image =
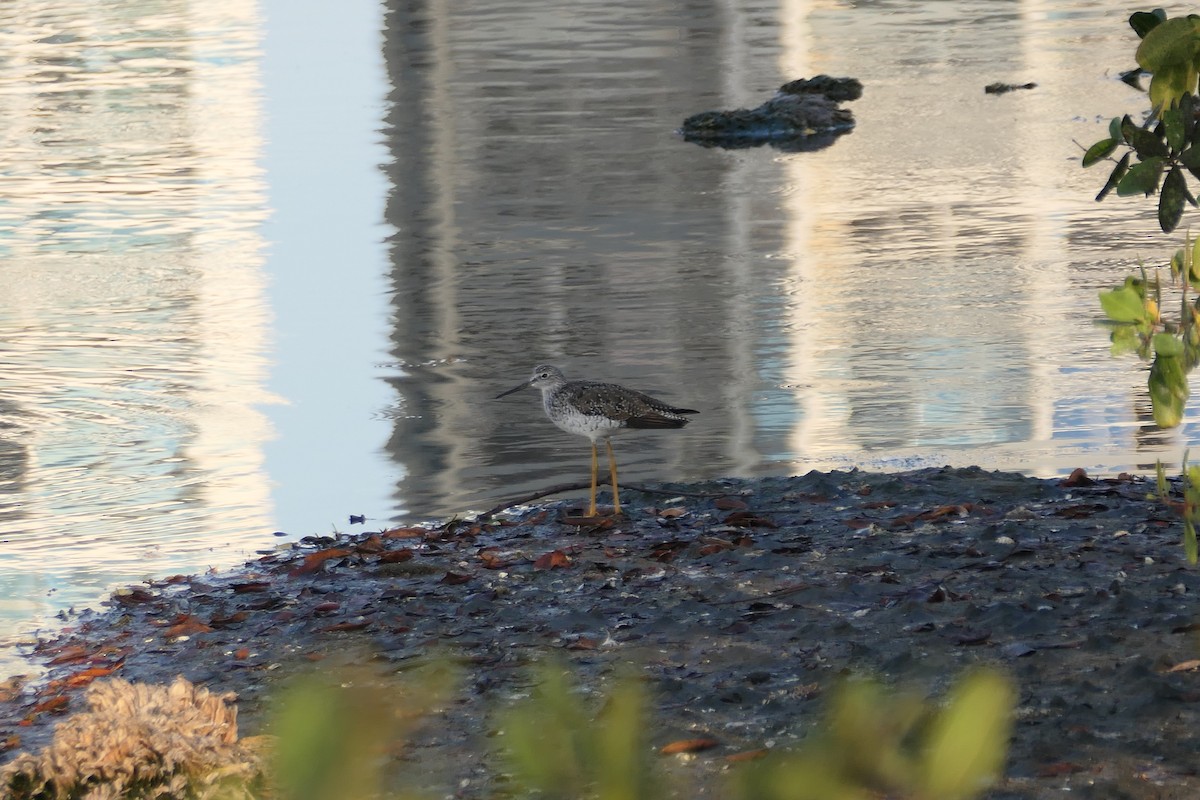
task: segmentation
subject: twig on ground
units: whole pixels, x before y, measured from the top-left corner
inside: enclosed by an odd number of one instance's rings
[[[576,482],[557,485],[508,500],[478,515],[477,520],[486,520],[509,508],[548,496],[564,492],[591,488],[589,482]],[[702,493],[677,491],[666,489],[658,489],[635,485],[622,485],[620,489],[647,494],[696,498],[713,498],[727,496],[730,492]]]

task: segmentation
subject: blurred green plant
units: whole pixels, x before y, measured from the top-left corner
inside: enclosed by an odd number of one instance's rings
[[[1016,695],[1012,681],[994,670],[969,671],[956,685],[942,705],[934,705],[912,692],[891,693],[875,680],[849,679],[835,692],[818,734],[797,751],[776,753],[732,768],[729,796],[737,800],[863,800],[882,796],[915,800],[966,800],[982,793],[1000,774],[1006,753]],[[502,744],[514,778],[514,797],[533,795],[550,800],[646,800],[693,794],[664,782],[646,741],[645,696],[640,682],[630,676],[618,682],[600,701],[600,710],[592,715],[560,665],[543,666],[534,693],[502,715]]]
[[[382,678],[365,668],[341,668],[298,677],[279,694],[271,728],[278,735],[273,750],[273,796],[290,800],[364,800],[383,796],[386,768],[394,750],[404,743],[418,723],[450,698],[458,678],[448,662],[437,662],[405,673],[403,680]]]
[[[1157,218],[1163,233],[1174,233],[1181,221],[1186,205],[1198,205],[1188,186],[1187,174],[1200,180],[1200,131],[1197,86],[1200,79],[1200,15],[1170,18],[1162,8],[1130,15],[1129,24],[1141,40],[1136,52],[1138,67],[1125,75],[1151,74],[1148,96],[1152,108],[1140,125],[1128,115],[1111,119],[1107,136],[1087,148],[1081,162],[1085,168],[1106,160],[1111,162],[1118,148],[1125,148],[1096,198],[1099,202],[1115,190],[1118,196],[1158,195]],[[1136,352],[1143,360],[1152,360],[1148,384],[1155,424],[1166,429],[1180,424],[1189,394],[1187,375],[1200,361],[1200,332],[1197,328],[1200,304],[1200,242],[1186,241],[1170,260],[1171,284],[1179,286],[1179,317],[1167,319],[1162,314],[1162,283],[1157,269],[1151,279],[1143,266],[1140,277],[1129,276],[1121,287],[1100,294],[1101,308],[1112,323],[1112,353]],[[1196,300],[1188,299],[1188,288],[1195,290]]]
[[[966,673],[951,690],[944,704],[935,706],[909,691],[890,694],[873,680],[854,679],[846,681],[834,695],[819,734],[797,752],[776,754],[733,773],[734,800],[870,800],[881,797],[921,800],[965,800],[979,795],[1000,776],[1006,754],[1016,693],[1012,680],[993,670],[981,669]]]
[[[505,758],[512,770],[517,796],[533,791],[546,800],[580,800],[585,797],[600,800],[639,800],[662,797],[662,782],[654,763],[646,732],[646,698],[642,682],[630,673],[618,680],[602,701],[598,713],[588,713],[583,697],[568,678],[566,667],[556,662],[546,662],[537,670],[535,687],[528,698],[503,712],[500,717]]]
[[[1196,564],[1198,559],[1197,528],[1200,524],[1200,465],[1189,465],[1186,451],[1182,461],[1181,480],[1183,495],[1182,502],[1171,499],[1164,466],[1160,460],[1156,466],[1157,490],[1157,498],[1166,505],[1177,510],[1184,522],[1184,550],[1189,563]]]

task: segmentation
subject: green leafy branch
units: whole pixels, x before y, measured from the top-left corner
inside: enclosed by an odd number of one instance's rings
[[[1112,158],[1119,147],[1125,149],[1096,198],[1099,202],[1115,190],[1117,196],[1158,195],[1157,218],[1164,233],[1176,231],[1187,205],[1199,205],[1188,185],[1187,174],[1200,180],[1200,102],[1197,98],[1197,85],[1200,80],[1200,15],[1168,19],[1163,9],[1132,14],[1128,22],[1141,40],[1135,55],[1140,70],[1152,75],[1148,93],[1152,109],[1141,125],[1128,115],[1110,120],[1108,136],[1087,148],[1081,163],[1085,168]],[[1188,288],[1194,288],[1200,299],[1200,243],[1185,242],[1169,262],[1172,279],[1181,287],[1178,321],[1162,317],[1162,286],[1157,273],[1151,281],[1142,267],[1140,276],[1128,276],[1121,287],[1100,293],[1101,308],[1113,324],[1112,354],[1132,352],[1152,362],[1148,383],[1155,423],[1164,428],[1179,426],[1189,394],[1187,375],[1200,361],[1200,334],[1196,325],[1200,304],[1188,301]]]
[[[1131,16],[1130,24],[1142,39],[1135,56],[1139,67],[1153,75],[1148,93],[1153,110],[1141,126],[1128,115],[1111,120],[1107,137],[1088,147],[1081,162],[1085,168],[1110,158],[1119,146],[1128,149],[1117,162],[1096,199],[1101,200],[1115,189],[1118,196],[1159,194],[1158,221],[1163,232],[1170,233],[1179,225],[1186,204],[1197,205],[1197,200],[1188,189],[1185,170],[1200,180],[1200,139],[1198,135],[1196,90],[1200,67],[1200,17],[1195,15],[1168,20],[1162,8],[1151,12],[1139,12]],[[1134,155],[1138,162],[1131,165]]]

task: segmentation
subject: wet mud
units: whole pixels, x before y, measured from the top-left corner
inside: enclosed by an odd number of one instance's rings
[[[703,735],[720,744],[672,767],[701,777],[702,794],[720,797],[719,782],[704,777],[729,769],[729,755],[796,744],[814,729],[829,688],[846,674],[865,673],[936,695],[972,664],[998,665],[1018,682],[1019,699],[1005,779],[986,796],[999,799],[1061,797],[1190,798],[1200,796],[1200,620],[1197,616],[1198,571],[1185,562],[1181,521],[1142,478],[1037,480],[1013,474],[946,468],[895,474],[852,472],[657,487],[656,494],[623,493],[628,515],[594,524],[571,517],[566,503],[527,508],[507,519],[313,539],[229,573],[165,579],[120,591],[100,610],[68,619],[63,633],[39,643],[31,659],[49,665],[48,677],[0,690],[0,762],[45,743],[55,723],[79,705],[83,686],[106,675],[167,684],[178,674],[215,691],[237,692],[243,735],[263,733],[271,693],[282,675],[358,662],[383,675],[397,675],[432,658],[450,656],[461,665],[463,684],[454,701],[431,719],[403,757],[411,765],[439,765],[426,771],[438,794],[485,798],[493,793],[492,712],[528,686],[530,664],[552,653],[572,667],[581,686],[595,685],[627,663],[637,664],[655,698],[653,745]]]

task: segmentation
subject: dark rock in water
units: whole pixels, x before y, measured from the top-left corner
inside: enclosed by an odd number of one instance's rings
[[[803,94],[814,94],[821,95],[838,102],[845,102],[859,99],[862,95],[862,83],[855,78],[836,78],[822,74],[810,79],[800,79],[789,82],[780,87],[779,93],[796,95]]]
[[[686,140],[709,146],[730,148],[749,147],[769,143],[781,149],[794,150],[814,150],[828,146],[839,135],[852,129],[855,123],[852,113],[838,104],[859,98],[863,92],[859,80],[819,75],[813,78],[795,80],[783,85],[776,95],[756,108],[701,112],[684,119],[680,132]]]
[[[1036,88],[1037,84],[1032,82],[1021,84],[1012,84],[999,82],[995,82],[985,86],[984,93],[991,94],[1001,94],[1020,89],[1025,89],[1027,90]]]

